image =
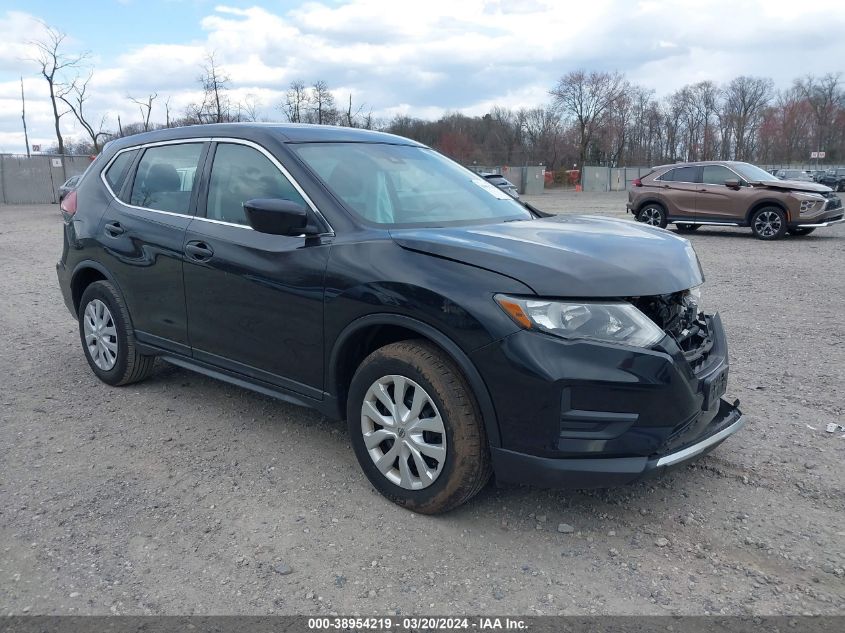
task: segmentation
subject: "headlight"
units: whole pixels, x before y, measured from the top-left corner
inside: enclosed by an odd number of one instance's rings
[[[793,192],[793,194],[800,202],[800,214],[811,214],[823,208],[827,200],[820,194],[804,192]]]
[[[517,324],[526,329],[534,329],[566,338],[594,340],[624,344],[639,347],[649,347],[662,339],[665,334],[653,321],[631,304],[626,302],[601,303],[580,301],[570,302],[542,299],[529,299],[496,294],[495,299],[500,306]]]
[[[683,305],[688,308],[694,308],[696,316],[703,311],[701,293],[701,284],[686,291],[682,298]]]

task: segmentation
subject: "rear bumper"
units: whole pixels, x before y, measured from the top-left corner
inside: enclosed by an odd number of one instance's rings
[[[717,414],[705,434],[689,444],[664,455],[636,457],[562,459],[540,457],[499,448],[491,449],[493,466],[498,483],[525,484],[550,488],[601,488],[629,484],[648,476],[655,475],[683,465],[710,451],[745,425],[740,409],[722,400]]]
[[[74,317],[76,316],[72,295],[71,286],[70,273],[63,261],[59,261],[56,265],[57,274],[59,285],[65,305]]]

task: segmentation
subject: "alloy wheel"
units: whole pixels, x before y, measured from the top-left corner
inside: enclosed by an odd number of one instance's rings
[[[662,222],[662,214],[660,210],[655,207],[647,207],[640,213],[640,221],[651,226],[660,226]]]
[[[92,360],[98,368],[107,372],[113,368],[117,360],[118,348],[117,333],[115,323],[111,313],[105,303],[99,299],[92,299],[85,308],[83,319],[85,342],[88,352]]]
[[[392,483],[408,490],[420,490],[433,484],[443,470],[447,452],[445,426],[437,407],[427,392],[415,381],[400,375],[387,375],[375,381],[366,392],[361,410],[361,430],[367,452],[378,470]]]
[[[780,215],[773,211],[763,211],[755,218],[754,227],[756,233],[764,237],[771,237],[777,235],[781,229],[782,225],[782,221]]]

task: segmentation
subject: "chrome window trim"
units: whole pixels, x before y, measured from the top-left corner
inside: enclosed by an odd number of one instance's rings
[[[662,180],[662,176],[667,174],[676,169],[687,167],[702,167],[702,178],[703,176],[703,168],[709,166],[720,166],[726,168],[737,176],[741,182],[747,182],[747,180],[727,165],[717,163],[708,165],[700,164],[685,165],[682,167],[672,167],[659,176],[654,178],[654,181],[658,181],[666,183],[671,183],[676,182],[680,184],[706,185],[713,186],[724,186],[724,184],[719,185],[718,183],[703,183],[705,182],[698,183],[686,181],[668,181]]]
[[[118,151],[100,172],[100,178],[110,195],[119,203],[133,209],[178,217],[183,217],[206,222],[249,230],[253,230],[251,226],[227,222],[199,216],[149,208],[130,204],[120,199],[112,189],[105,177],[106,173],[118,156],[125,152],[145,149],[151,147],[180,144],[217,142],[238,144],[252,147],[268,158],[271,162],[294,187],[309,207],[325,224],[330,229],[318,235],[323,236],[335,236],[334,229],[289,171],[264,147],[252,141],[229,137],[191,137],[193,138],[163,140],[129,146]]]

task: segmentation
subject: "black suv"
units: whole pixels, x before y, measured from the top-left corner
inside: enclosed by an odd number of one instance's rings
[[[226,124],[154,131],[111,142],[63,203],[64,249],[57,269],[64,300],[77,319],[83,348],[92,372],[109,385],[125,385],[149,376],[156,358],[347,420],[355,455],[372,483],[389,498],[418,512],[446,511],[475,495],[494,472],[499,481],[582,487],[622,484],[685,461],[714,447],[743,425],[740,411],[723,399],[729,364],[721,319],[700,311],[701,268],[689,241],[661,229],[607,218],[552,217],[518,202],[486,180],[418,143],[388,134],[322,126]]]
[[[821,176],[818,182],[831,188],[836,191],[842,192],[845,191],[845,168],[835,168],[829,170]]]

